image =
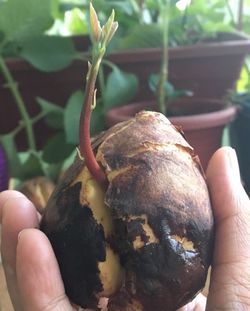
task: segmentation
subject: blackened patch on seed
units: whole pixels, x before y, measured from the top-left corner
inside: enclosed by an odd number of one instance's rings
[[[87,205],[82,206],[79,201],[81,186],[81,182],[74,185],[66,189],[62,195],[56,202],[56,206],[62,222],[55,225],[43,221],[40,228],[46,233],[52,245],[58,261],[65,287],[65,290],[70,299],[82,307],[95,308],[98,303],[94,293],[102,291],[103,287],[99,275],[98,262],[105,261],[106,256],[104,231],[102,225],[98,224],[94,218],[91,210]]]

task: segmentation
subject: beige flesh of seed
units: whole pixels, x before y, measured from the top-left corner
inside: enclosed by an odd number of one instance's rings
[[[118,255],[114,253],[112,249],[108,246],[106,248],[106,261],[104,262],[99,262],[98,267],[101,272],[101,278],[103,286],[103,291],[97,295],[100,297],[108,297],[110,296],[118,290],[121,286],[124,275],[124,271],[122,269],[121,271],[120,261]]]
[[[192,241],[189,240],[185,237],[181,237],[177,235],[173,235],[170,237],[176,241],[181,244],[185,251],[190,251],[195,252],[196,250]]]
[[[144,142],[140,147],[131,152],[126,155],[129,157],[133,157],[141,153],[153,151],[158,151],[165,150],[165,148],[168,152],[175,151],[179,150],[178,146],[173,144],[161,144],[148,141],[149,142]]]
[[[149,226],[148,221],[147,215],[143,215],[139,216],[130,216],[127,221],[138,220],[142,220],[145,222],[141,224],[146,235],[149,239],[147,243],[146,244],[157,243],[159,243],[159,241],[157,237],[155,235],[151,227]],[[135,250],[137,250],[145,246],[145,243],[141,238],[140,236],[137,236],[135,240],[133,242],[133,246]]]
[[[82,188],[80,194],[80,204],[86,204],[92,209],[93,215],[96,220],[98,224],[102,224],[104,231],[105,237],[110,236],[113,232],[113,223],[112,219],[111,212],[108,207],[104,202],[105,193],[99,185],[93,178],[88,171],[87,167],[85,167],[73,183],[75,183],[79,181],[82,182]],[[99,262],[98,267],[100,271],[100,277],[103,287],[103,291],[97,295],[100,297],[103,296],[108,297],[116,292],[121,286],[124,274],[123,268],[121,267],[119,257],[113,251],[107,243],[106,248],[106,258],[105,262]]]

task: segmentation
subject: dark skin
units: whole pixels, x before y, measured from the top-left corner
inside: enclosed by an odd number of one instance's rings
[[[227,147],[218,150],[211,159],[207,171],[207,179],[213,207],[216,225],[216,234],[210,288],[207,300],[201,293],[190,303],[177,311],[227,311],[250,310],[250,201],[241,184],[237,160],[235,153],[231,148]],[[47,238],[38,228],[40,217],[32,203],[20,193],[15,191],[5,191],[0,194],[0,218],[2,225],[2,234],[1,253],[9,291],[15,310],[34,311],[66,311],[75,310],[65,294],[57,262],[51,246]]]

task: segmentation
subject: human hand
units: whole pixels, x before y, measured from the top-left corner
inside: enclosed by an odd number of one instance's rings
[[[5,191],[0,194],[0,220],[2,224],[2,239],[1,248],[2,260],[8,289],[13,306],[15,311],[28,310],[40,310],[63,310],[68,311],[73,309],[68,300],[65,294],[57,262],[50,244],[47,238],[42,232],[38,230],[40,216],[31,202],[23,195],[16,191]]]
[[[250,201],[241,184],[239,169],[235,151],[229,147],[225,147],[220,149],[215,153],[210,162],[207,171],[207,180],[210,192],[214,215],[216,228],[215,235],[215,243],[211,274],[210,287],[207,300],[200,294],[193,302],[177,311],[212,311],[217,310],[224,311],[250,310]]]
[[[211,282],[209,294],[207,300],[200,294],[189,304],[178,311],[231,310],[245,310],[250,309],[250,201],[241,184],[237,161],[234,151],[230,148],[220,148],[211,159],[207,172],[207,180],[210,191],[216,225],[216,230],[214,256],[212,267]],[[2,219],[2,256],[10,295],[16,310],[48,310],[52,311],[63,310],[73,310],[65,294],[57,263],[49,241],[43,233],[36,229],[26,229],[38,227],[39,217],[34,207],[24,196],[17,192],[8,191],[0,194],[0,219]]]

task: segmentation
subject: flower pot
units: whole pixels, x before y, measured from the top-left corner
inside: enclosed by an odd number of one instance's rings
[[[195,96],[200,97],[209,97],[220,98],[224,96],[228,89],[233,88],[234,84],[238,77],[246,54],[250,52],[250,41],[248,38],[234,34],[221,34],[216,42],[208,42],[197,44],[190,46],[181,46],[169,49],[169,77],[170,81],[176,88],[192,90]],[[17,82],[29,112],[33,116],[40,110],[36,102],[36,97],[40,97],[64,107],[69,96],[75,91],[82,88],[85,82],[85,76],[87,72],[87,62],[74,61],[69,67],[64,70],[52,73],[46,73],[38,71],[22,59],[8,59],[7,64],[10,69],[12,74]],[[143,49],[114,52],[107,57],[125,71],[135,73],[139,80],[139,92],[136,98],[139,101],[152,98],[152,93],[149,89],[148,84],[148,79],[150,74],[159,72],[162,55],[162,51],[159,47],[152,49]],[[20,115],[8,88],[5,87],[5,82],[0,74],[0,97],[1,101],[0,110],[0,133],[4,134],[16,127],[20,119]],[[35,130],[38,146],[42,146],[44,143],[53,132],[44,122],[40,122],[35,126]],[[87,38],[83,36],[82,39],[78,37],[74,39],[77,49],[87,52],[89,46],[89,42]],[[24,135],[19,136],[19,145],[24,147],[25,143]]]
[[[186,46],[169,47],[169,79],[176,89],[187,89],[193,92],[194,96],[200,97],[223,98],[230,89],[234,88],[235,83],[239,76],[246,55],[250,53],[250,38],[236,33],[218,33],[216,38],[192,45]],[[145,99],[147,100],[153,96],[148,85],[148,79],[150,74],[159,72],[161,64],[162,52],[161,48],[147,48],[145,49],[130,50],[117,52],[110,55],[110,60],[117,64],[120,68],[129,72],[136,74],[139,80],[139,92],[135,100],[140,101]]]
[[[186,138],[199,156],[204,169],[206,169],[209,160],[212,155],[221,145],[223,131],[226,125],[235,119],[237,111],[236,106],[231,106],[225,107],[225,103],[223,101],[219,100],[204,98],[187,98],[179,101],[173,104],[177,107],[176,111],[184,110],[186,115],[178,116],[173,116],[169,117],[170,121],[177,126],[181,126],[184,132]],[[109,127],[119,122],[127,120],[132,117],[138,112],[145,109],[148,110],[156,110],[155,102],[140,102],[112,109],[106,114],[106,125]]]

